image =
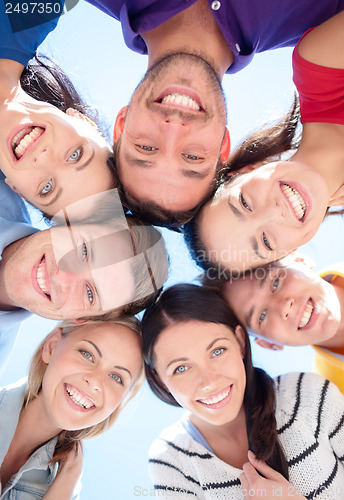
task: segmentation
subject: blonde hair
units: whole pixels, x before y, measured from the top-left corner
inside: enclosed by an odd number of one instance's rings
[[[99,423],[87,428],[74,431],[69,431],[65,430],[60,432],[54,454],[51,463],[54,464],[64,458],[74,448],[76,451],[80,445],[82,439],[95,437],[101,434],[107,430],[112,426],[119,414],[128,403],[136,394],[144,383],[143,362],[139,375],[128,393],[119,405],[106,419]],[[43,379],[47,366],[43,361],[42,356],[43,347],[51,332],[40,344],[32,357],[29,369],[28,382],[28,387],[24,402],[24,407],[37,397],[42,388]],[[139,321],[134,317],[130,317],[110,322],[110,323],[122,325],[127,327],[137,334],[141,339],[141,326]],[[87,324],[100,324],[105,322],[97,321],[89,321],[81,325],[77,325],[69,321],[64,321],[57,326],[61,329],[62,337],[65,337],[75,330]]]

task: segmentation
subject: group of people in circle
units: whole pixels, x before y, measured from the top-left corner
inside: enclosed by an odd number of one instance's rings
[[[171,498],[257,498],[265,491],[265,497],[339,499],[344,485],[344,315],[344,267],[333,265],[318,276],[296,252],[297,248],[313,238],[325,216],[340,212],[344,202],[343,143],[344,127],[344,3],[332,0],[320,2],[287,0],[281,4],[267,0],[233,1],[160,1],[87,0],[122,23],[123,35],[129,48],[148,55],[148,69],[128,105],[121,109],[114,121],[112,145],[104,138],[100,125],[65,73],[52,60],[39,56],[32,60],[40,43],[56,25],[56,13],[17,31],[12,14],[0,7],[0,370],[5,370],[21,322],[31,313],[59,321],[33,355],[27,379],[0,389],[0,499],[73,499],[79,497],[79,480],[82,468],[82,440],[105,432],[146,379],[154,394],[164,402],[188,410],[181,420],[164,430],[151,446],[148,463],[155,490]],[[237,72],[248,64],[256,52],[293,45],[293,78],[297,91],[290,110],[279,122],[258,129],[231,153],[230,134],[226,126],[226,100],[220,84],[225,74]],[[262,369],[253,367],[249,334],[265,347],[277,349],[284,345],[314,345],[319,373],[288,373],[273,379]],[[170,263],[159,225],[180,232],[202,274],[197,284],[181,283],[165,289]],[[40,231],[32,226],[27,203],[41,211],[50,228]]]

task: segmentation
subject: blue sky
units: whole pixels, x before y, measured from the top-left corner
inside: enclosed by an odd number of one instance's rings
[[[111,124],[118,110],[128,103],[131,95],[147,66],[147,58],[130,51],[124,44],[119,23],[81,0],[74,9],[62,17],[56,29],[41,47],[41,52],[53,56],[72,78],[87,100],[97,108],[107,124],[108,132],[112,132]],[[111,430],[102,436],[85,443],[82,500],[111,499],[129,500],[150,495],[152,486],[147,471],[147,452],[150,444],[163,428],[177,419],[183,411],[165,405],[150,394],[149,389],[145,387],[120,417]],[[291,48],[258,55],[250,66],[238,74],[225,76],[224,85],[229,111],[228,123],[233,146],[251,130],[268,120],[276,118],[288,109],[293,99],[293,85],[291,79]],[[54,326],[55,322],[32,316],[22,326],[10,364],[0,380],[1,385],[13,382],[26,374],[27,366],[32,352],[38,343]],[[311,256],[316,263],[316,269],[341,260],[344,246],[343,219],[331,218],[324,222],[316,237],[302,248],[303,252]],[[273,375],[289,371],[311,371],[313,357],[311,348],[287,348],[281,352],[273,352],[254,346],[253,351],[254,362]],[[172,263],[171,274],[168,284],[192,279],[199,273],[189,258],[180,235],[163,231]]]

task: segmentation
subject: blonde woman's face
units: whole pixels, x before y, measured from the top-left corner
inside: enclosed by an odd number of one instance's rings
[[[77,328],[63,338],[59,329],[55,330],[45,343],[41,359],[48,365],[43,379],[42,390],[43,406],[46,416],[57,431],[63,430],[78,430],[95,425],[109,417],[130,391],[140,372],[142,364],[141,345],[139,336],[126,326],[111,323],[89,324]]]

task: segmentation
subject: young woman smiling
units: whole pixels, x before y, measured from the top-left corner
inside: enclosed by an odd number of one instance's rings
[[[344,47],[344,13],[340,13],[322,25],[305,34],[294,51],[293,56],[294,81],[299,93],[303,129],[299,147],[289,160],[274,161],[277,156],[291,147],[296,125],[297,109],[295,105],[287,121],[278,127],[261,131],[253,137],[246,140],[234,156],[228,170],[223,173],[220,186],[213,197],[201,210],[198,217],[189,224],[186,234],[193,256],[206,269],[214,263],[243,272],[247,269],[257,267],[278,259],[307,242],[314,236],[329,206],[344,205],[344,171],[343,167],[344,151],[343,145],[344,131],[344,61],[342,48]],[[339,47],[339,51],[333,51],[333,46]]]
[[[67,76],[54,64],[40,61],[24,66],[27,60],[33,56],[38,45],[42,42],[48,31],[45,23],[33,29],[13,33],[7,14],[3,13],[1,8],[0,25],[1,32],[0,53],[0,168],[11,188],[46,214],[52,216],[65,206],[79,199],[116,186],[116,178],[111,164],[108,160],[111,155],[111,149],[92,120],[92,115]],[[22,51],[30,52],[25,44],[30,42],[31,53],[22,55]],[[34,31],[29,41],[27,32]]]
[[[250,346],[247,334],[225,302],[214,290],[189,284],[174,286],[164,292],[143,318],[143,349],[147,379],[154,393],[164,402],[185,408],[188,412],[180,421],[163,431],[150,449],[150,469],[155,488],[188,498],[209,499],[227,499],[258,498],[262,496],[286,498],[340,498],[344,477],[344,427],[343,422],[344,398],[335,385],[315,374],[290,373],[272,380],[265,371],[252,365]]]
[[[132,318],[118,322],[90,323],[80,326],[68,326],[54,329],[42,342],[32,358],[28,380],[0,389],[0,452],[1,498],[5,500],[13,498],[29,500],[43,497],[50,500],[65,500],[79,497],[73,491],[80,475],[82,466],[81,439],[98,436],[112,425],[124,405],[138,390],[143,380],[140,327],[138,321]]]

